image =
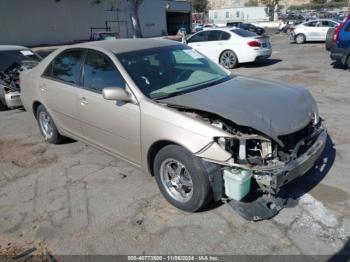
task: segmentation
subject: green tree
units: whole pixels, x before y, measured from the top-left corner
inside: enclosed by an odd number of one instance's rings
[[[311,3],[318,4],[323,4],[327,3],[327,0],[311,0]]]
[[[193,10],[196,12],[207,12],[208,10],[208,0],[191,0],[193,6]]]

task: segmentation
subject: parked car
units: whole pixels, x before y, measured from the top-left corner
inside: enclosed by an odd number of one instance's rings
[[[187,44],[191,47],[204,54],[215,62],[220,64],[228,69],[233,69],[240,63],[253,62],[269,58],[272,53],[272,48],[268,36],[258,36],[257,34],[241,29],[213,29],[203,31],[196,34],[187,39]]]
[[[22,106],[20,95],[20,89],[18,79],[18,75],[16,70],[23,66],[27,69],[31,68],[37,64],[41,59],[41,57],[26,47],[5,45],[0,45],[0,111],[1,111]]]
[[[331,59],[340,62],[344,65],[346,65],[350,70],[350,14],[338,27],[335,32],[333,38],[333,44],[331,48]]]
[[[315,100],[306,89],[264,80],[233,75],[190,47],[174,41],[158,39],[124,39],[126,40],[93,42],[63,47],[51,54],[32,70],[21,73],[23,105],[36,117],[41,132],[47,141],[54,144],[62,142],[65,136],[82,141],[129,162],[154,176],[162,194],[173,206],[188,211],[198,211],[213,199],[217,201],[224,199],[240,201],[250,192],[262,191],[271,195],[270,200],[286,184],[306,173],[320,156],[326,144],[327,133],[321,122]]]
[[[194,24],[192,28],[193,28],[192,32],[194,33],[198,32],[203,31],[204,27],[202,24]]]
[[[339,23],[332,20],[326,19],[318,19],[320,20],[315,20],[303,23],[295,27],[290,34],[290,40],[294,42],[294,41],[298,44],[304,44],[305,42],[312,41],[321,41],[325,42],[326,40],[327,33],[329,29],[329,28],[333,28],[338,27]]]
[[[253,32],[259,35],[263,35],[265,33],[265,29],[261,27],[258,27],[252,24],[240,22],[228,22],[226,26],[229,27],[234,27],[249,31]]]
[[[119,38],[118,35],[119,34],[115,32],[103,31],[101,32],[95,32],[91,33],[90,40],[90,41],[94,41],[111,40],[115,40]]]

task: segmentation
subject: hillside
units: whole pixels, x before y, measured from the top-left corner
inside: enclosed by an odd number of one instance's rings
[[[217,9],[235,7],[242,7],[249,3],[254,2],[256,1],[252,0],[209,0],[209,9]],[[285,6],[283,7],[288,7],[292,5],[299,5],[307,3],[310,3],[310,0],[281,0],[279,4]]]

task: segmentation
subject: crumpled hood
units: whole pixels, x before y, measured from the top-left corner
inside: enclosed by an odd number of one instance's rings
[[[242,126],[250,127],[263,133],[276,141],[279,141],[278,136],[290,134],[300,130],[310,123],[314,112],[318,114],[316,102],[309,92],[303,88],[261,79],[238,76],[221,84],[204,89],[174,97],[168,98],[161,101],[169,104],[209,112],[230,120],[236,124]]]

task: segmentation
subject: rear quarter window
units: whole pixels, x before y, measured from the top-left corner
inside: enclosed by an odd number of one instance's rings
[[[242,37],[250,37],[257,36],[257,34],[252,32],[241,29],[234,29],[230,31]]]

